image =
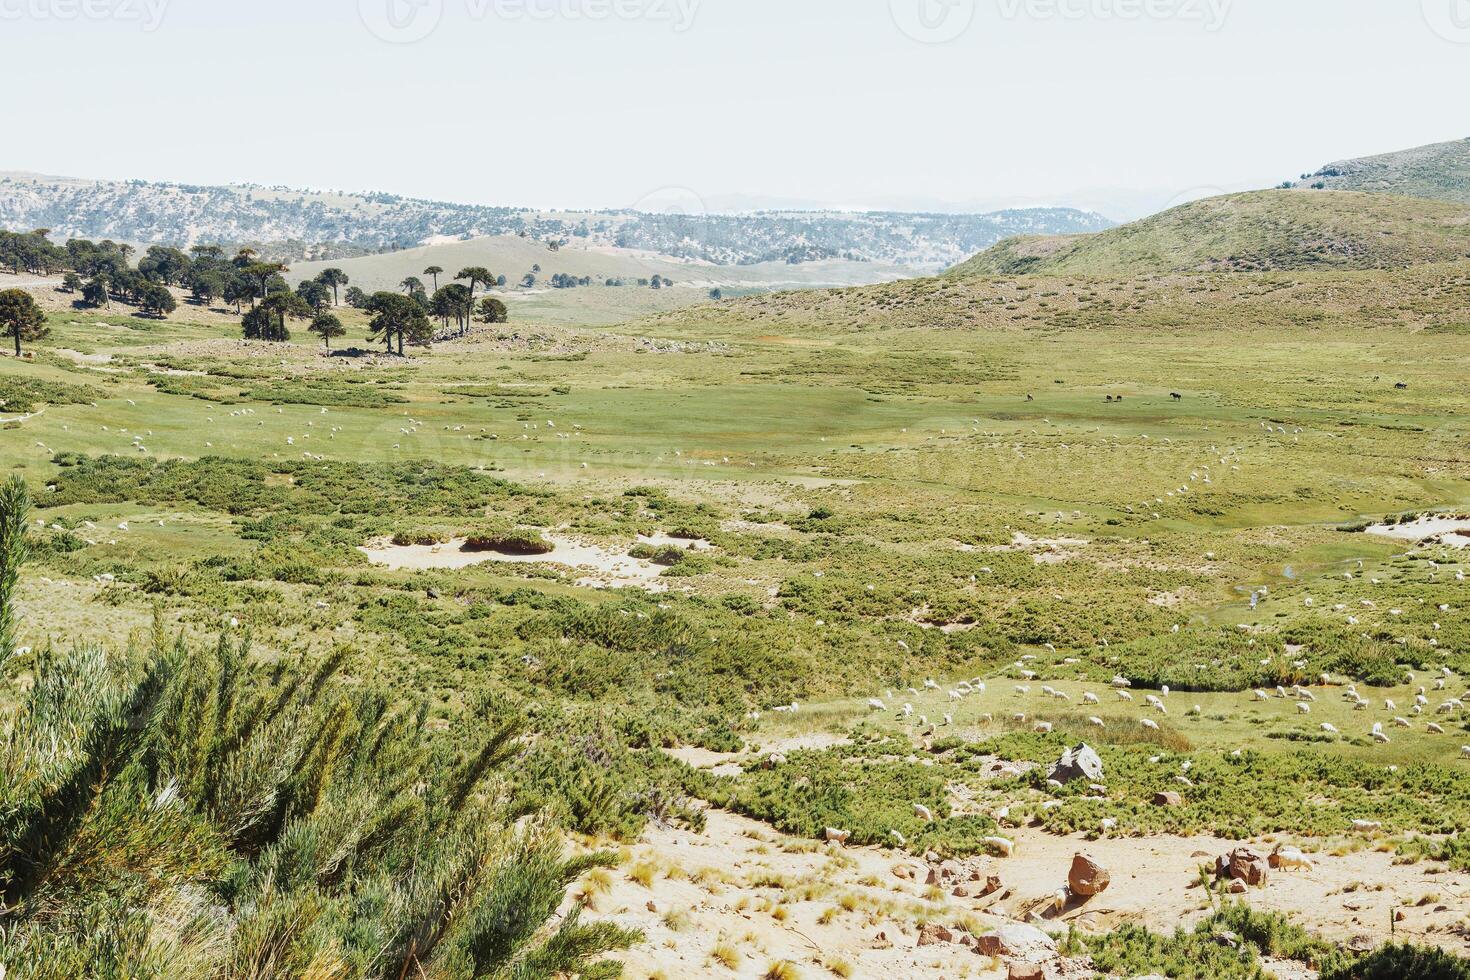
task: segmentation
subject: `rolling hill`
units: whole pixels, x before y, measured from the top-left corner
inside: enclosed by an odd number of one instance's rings
[[[1334,190],[1392,194],[1470,204],[1470,138],[1332,163],[1305,177],[1295,186]]]
[[[688,202],[693,213],[653,213],[630,210],[550,211],[423,200],[382,193],[362,194],[253,186],[206,186],[138,181],[89,180],[0,171],[0,227],[16,230],[50,227],[57,237],[105,237],[132,243],[255,245],[263,253],[282,260],[331,259],[414,247],[445,240],[519,234],[536,240],[608,246],[724,265],[782,262],[792,264],[836,259],[894,264],[922,270],[939,270],[1011,235],[1089,232],[1111,226],[1100,215],[1068,208],[1036,208],[963,215],[792,211],[733,214],[702,213],[697,201]]]
[[[1319,191],[1277,190],[1228,195],[1190,203],[1134,223],[1091,235],[1013,238],[1003,242],[951,270],[950,276],[1007,275],[1041,273],[1116,277],[1173,272],[1232,272],[1310,269],[1393,269],[1470,257],[1470,208],[1453,203],[1377,194]]]

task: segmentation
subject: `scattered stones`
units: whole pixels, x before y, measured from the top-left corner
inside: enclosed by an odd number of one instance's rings
[[[954,944],[957,940],[957,934],[947,927],[933,923],[922,926],[918,941],[918,946],[925,946],[943,944]]]
[[[1110,873],[1087,854],[1079,853],[1074,856],[1073,863],[1068,876],[1068,886],[1072,894],[1082,897],[1094,897],[1107,889],[1110,883]]]

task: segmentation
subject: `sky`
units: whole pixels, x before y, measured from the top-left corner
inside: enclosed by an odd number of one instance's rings
[[[1269,185],[1343,158],[1470,136],[1463,98],[1470,89],[1470,0],[248,0],[0,0],[0,81],[5,92],[0,168],[72,176],[380,191],[463,202],[553,208],[725,209],[770,206],[962,211],[1041,204],[1084,206],[1123,219],[1206,194]]]

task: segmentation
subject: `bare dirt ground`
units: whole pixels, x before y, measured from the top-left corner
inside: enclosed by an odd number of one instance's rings
[[[588,574],[578,580],[578,584],[598,588],[638,587],[654,592],[667,591],[667,585],[657,580],[664,567],[610,548],[553,536],[547,536],[554,549],[546,554],[528,555],[462,550],[464,539],[453,539],[439,545],[395,545],[385,540],[376,541],[358,549],[373,563],[396,569],[461,569],[490,562],[516,564],[542,563],[560,565]]]
[[[1073,925],[1085,933],[1107,932],[1128,921],[1165,933],[1194,924],[1208,913],[1208,897],[1198,884],[1200,866],[1245,843],[1269,853],[1272,841],[1233,842],[1207,838],[1154,837],[1087,840],[1020,829],[1006,832],[1017,843],[1013,857],[980,859],[984,873],[998,875],[1008,893],[1005,898],[955,898],[925,886],[928,866],[922,859],[892,851],[795,840],[736,814],[711,809],[704,832],[652,826],[628,853],[607,891],[591,895],[590,916],[644,930],[647,940],[624,956],[628,977],[761,977],[774,961],[790,961],[807,977],[831,976],[846,966],[854,977],[951,978],[1005,976],[1003,964],[955,943],[920,944],[921,927],[930,922],[980,933],[1018,919],[1059,935]],[[1324,937],[1364,948],[1407,938],[1470,954],[1470,874],[1439,871],[1433,864],[1395,865],[1391,854],[1365,848],[1339,855],[1314,853],[1310,872],[1275,871],[1264,888],[1252,888],[1246,898],[1257,909],[1283,912]],[[1064,886],[1073,855],[1086,851],[1113,874],[1110,888],[1092,901],[1038,917],[1031,914]],[[1082,963],[1058,962],[1050,975],[1087,974]],[[1274,970],[1283,978],[1307,976],[1300,964],[1281,964]],[[1406,915],[1391,933],[1392,912],[1401,907]],[[732,968],[715,957],[734,951]]]

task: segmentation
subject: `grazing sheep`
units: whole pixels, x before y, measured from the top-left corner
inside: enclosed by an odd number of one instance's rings
[[[1106,727],[1103,719],[1095,716],[1088,718],[1088,723],[1093,726],[1101,729]]]
[[[889,835],[900,847],[905,847],[907,844],[907,840],[903,834],[896,830],[890,830]]]
[[[867,702],[870,709],[877,711],[885,711],[887,706],[880,700],[875,698]]]
[[[1143,719],[1141,722],[1142,727],[1148,730],[1157,732],[1161,729],[1157,723],[1150,719]]]
[[[1273,853],[1276,867],[1282,871],[1292,871],[1297,870],[1310,872],[1314,870],[1314,866],[1310,859],[1298,848],[1278,846]]]
[[[1257,690],[1253,692],[1254,700],[1264,702],[1270,701],[1271,699],[1270,695],[1263,690]]]
[[[1134,700],[1132,695],[1129,692],[1120,690],[1117,694],[1118,699],[1122,701],[1126,701],[1130,702]]]
[[[1037,733],[1047,734],[1053,732],[1053,724],[1046,722],[1037,722],[1032,730]]]
[[[1086,692],[1083,696],[1083,704],[1096,705],[1101,703],[1099,697],[1095,694],[1091,692]]]
[[[1321,731],[1330,734],[1338,734],[1338,729],[1330,723],[1323,723],[1320,727]]]
[[[1463,759],[1470,759],[1470,745],[1462,746],[1461,754]]]
[[[1015,846],[1014,842],[1008,839],[999,837],[987,837],[982,839],[982,844],[988,849],[997,852],[1000,856],[1008,858],[1012,856],[1014,852]]]
[[[836,843],[840,845],[845,845],[850,837],[851,832],[847,830],[841,830],[830,827],[826,827],[824,832],[825,840],[832,843]]]
[[[1383,826],[1381,822],[1362,820],[1354,820],[1352,823],[1352,830],[1359,832],[1374,832],[1381,831]]]
[[[1305,703],[1299,702],[1296,706],[1298,713],[1303,715],[1311,713],[1311,706]]]
[[[927,807],[921,804],[913,804],[913,810],[915,817],[927,823],[933,822],[934,818],[931,810]]]

